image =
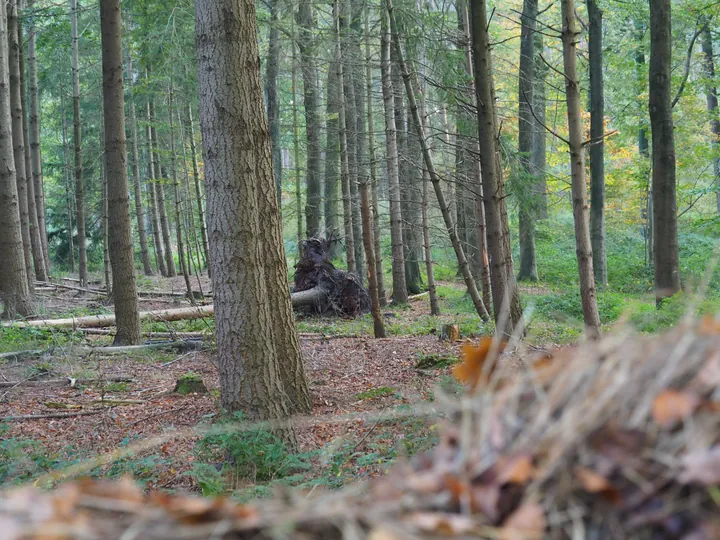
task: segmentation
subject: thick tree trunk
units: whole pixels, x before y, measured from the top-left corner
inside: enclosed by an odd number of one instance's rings
[[[251,419],[286,417],[297,412],[309,412],[311,403],[305,378],[287,285],[287,266],[283,247],[279,208],[275,195],[269,127],[264,114],[258,58],[254,2],[247,0],[197,0],[196,5],[196,34],[200,104],[207,183],[208,222],[216,315],[216,336],[223,408],[229,411],[242,411]],[[293,441],[291,429],[282,429],[282,434]],[[237,112],[232,115],[225,113],[228,107]]]
[[[2,318],[11,318],[30,315],[32,311],[29,283],[25,260],[20,218],[20,211],[14,160],[11,119],[8,62],[9,48],[7,20],[7,3],[3,2],[0,5],[0,232],[0,254],[0,300],[3,305]]]
[[[86,230],[84,184],[83,174],[80,105],[78,34],[78,0],[69,0],[70,6],[72,41],[72,53],[71,58],[73,85],[73,129],[76,215],[77,239],[79,253],[78,264],[79,277],[81,286],[87,286],[87,253]]]
[[[579,272],[581,298],[586,336],[592,340],[600,337],[600,320],[597,305],[595,283],[593,272],[593,255],[590,238],[587,204],[587,188],[585,178],[585,169],[579,81],[577,68],[576,43],[578,34],[574,0],[562,0],[562,36],[568,124],[569,147],[571,163],[572,202],[575,227],[576,249]]]
[[[28,41],[28,76],[30,109],[29,119],[30,150],[32,165],[32,177],[34,186],[36,210],[38,218],[40,235],[46,272],[50,274],[50,261],[47,237],[44,192],[44,185],[42,171],[42,164],[40,136],[39,98],[36,44],[36,28],[32,16],[30,22]],[[34,0],[29,0],[28,5],[31,9],[34,5]]]
[[[671,97],[672,40],[671,29],[671,0],[653,0],[650,4],[650,37],[651,41],[649,91],[649,107],[652,135],[652,153],[653,169],[652,173],[655,247],[654,253],[655,275],[655,293],[658,304],[664,297],[670,297],[680,290],[678,233],[677,217],[675,149]]]
[[[23,28],[22,23],[18,23],[17,28],[18,57],[19,61],[19,79],[20,97],[22,112],[23,150],[25,162],[26,179],[28,203],[28,211],[30,230],[30,236],[34,267],[36,278],[42,280],[47,280],[48,276],[41,234],[42,230],[40,226],[33,177],[28,116],[28,110],[25,74],[25,58]],[[25,7],[24,0],[20,0],[19,8],[24,11]]]
[[[172,79],[170,83],[168,99],[168,110],[170,137],[171,171],[173,186],[175,213],[175,224],[178,254],[181,272],[185,282],[188,298],[193,298],[192,285],[191,287],[189,270],[185,255],[185,244],[183,240],[183,234],[180,186],[177,171],[177,163],[175,139],[174,108],[174,89]]]
[[[108,206],[110,225],[110,252],[113,281],[112,285],[117,329],[114,345],[130,345],[139,344],[141,340],[135,270],[134,272],[130,208],[128,189],[123,80],[121,22],[120,0],[103,0],[100,4],[103,86],[103,100]]]
[[[520,260],[518,280],[538,281],[535,242],[536,201],[534,191],[535,183],[531,161],[532,156],[533,136],[536,129],[536,122],[533,116],[534,92],[534,70],[535,58],[534,47],[535,43],[534,38],[538,8],[537,0],[524,0],[521,21],[522,26],[521,31],[519,80],[518,148],[520,171],[517,185],[519,208],[519,230]]]
[[[148,178],[147,187],[149,198],[150,221],[152,229],[153,245],[155,253],[156,264],[162,277],[168,276],[162,244],[158,207],[156,197],[156,182],[155,165],[152,146],[152,129],[150,125],[150,106],[148,102],[147,107],[147,117],[146,136],[148,163],[147,161]]]
[[[9,60],[10,106],[11,113],[13,150],[15,165],[18,198],[20,209],[21,230],[23,242],[24,256],[29,286],[32,291],[34,279],[34,270],[28,195],[28,187],[25,154],[25,139],[23,125],[22,95],[23,91],[20,86],[20,48],[18,36],[18,9],[17,0],[11,0],[7,6],[7,19],[9,39]]]
[[[166,180],[163,169],[160,164],[159,155],[159,144],[156,127],[157,123],[155,112],[154,103],[151,99],[149,105],[149,115],[153,162],[154,166],[155,178],[154,186],[155,190],[156,205],[159,217],[167,277],[173,277],[177,276],[172,247],[170,234],[169,221],[167,215],[164,186]]]
[[[305,208],[306,224],[306,233],[308,237],[316,236],[321,233],[322,219],[322,196],[320,176],[320,158],[321,144],[320,139],[319,102],[317,85],[316,52],[314,35],[315,19],[311,0],[301,0],[298,10],[297,19],[299,30],[299,37],[298,44],[300,52],[300,61],[303,80],[303,91],[306,126],[306,186],[306,204]]]
[[[590,232],[593,257],[594,276],[596,284],[603,286],[607,284],[607,269],[605,215],[604,141],[604,98],[602,32],[602,20],[603,14],[598,5],[596,0],[587,0],[589,28],[589,64],[591,125],[590,130],[590,148],[589,152],[591,180],[590,185]]]
[[[281,0],[269,0],[270,17],[268,43],[268,52],[266,66],[264,93],[272,146],[273,170],[278,200],[280,204],[282,192],[282,161],[280,137],[280,111],[277,86],[281,52],[280,27],[280,11],[278,5]]]
[[[393,12],[392,0],[386,0],[391,32],[400,70],[407,94],[410,112],[421,147],[425,165],[434,187],[439,206],[467,288],[479,316],[485,321],[490,318],[478,291],[467,261],[454,224],[446,203],[440,180],[436,172],[422,129],[422,122],[420,118],[419,111],[415,97],[414,87],[411,77],[404,59],[399,35]]]
[[[706,97],[707,107],[712,137],[711,143],[713,159],[713,164],[714,184],[716,192],[716,204],[718,213],[720,213],[720,119],[718,116],[718,104],[717,87],[715,81],[715,64],[713,54],[713,44],[711,30],[708,21],[702,31],[701,36],[701,45],[704,56],[704,65],[705,75],[707,79],[706,88]]]
[[[498,134],[495,107],[495,95],[491,57],[487,29],[487,0],[470,0],[474,72],[478,113],[479,144],[481,161],[488,250],[491,258],[490,269],[494,316],[497,323],[506,321],[500,332],[510,334],[522,321],[522,309],[514,274],[506,206],[504,184],[498,146]]]
[[[373,242],[375,261],[375,273],[380,306],[385,306],[387,303],[383,271],[379,212],[378,203],[378,185],[376,155],[375,126],[373,99],[373,81],[370,46],[369,7],[364,5],[364,25],[366,93],[368,124],[368,148],[370,172],[370,181],[373,233]]]
[[[390,212],[390,223],[392,263],[393,301],[397,304],[405,304],[408,300],[407,286],[405,279],[404,251],[402,231],[402,213],[399,174],[397,135],[394,106],[394,93],[390,61],[391,37],[386,9],[382,15],[381,70],[383,99],[385,123],[386,156]]]
[[[147,277],[153,275],[148,246],[147,239],[146,218],[142,195],[142,183],[140,173],[140,168],[138,146],[138,138],[135,99],[133,95],[130,103],[130,123],[129,130],[131,138],[132,160],[131,168],[132,166],[134,185],[134,198],[136,214],[137,227],[144,273]],[[129,62],[129,79],[132,91],[133,74],[131,62]]]
[[[190,149],[193,171],[193,176],[196,202],[198,213],[198,218],[200,222],[200,227],[204,259],[207,266],[209,278],[210,276],[209,258],[207,230],[205,214],[203,202],[204,198],[201,192],[201,185],[195,138],[195,131],[191,105],[187,104],[187,121],[190,143]]]

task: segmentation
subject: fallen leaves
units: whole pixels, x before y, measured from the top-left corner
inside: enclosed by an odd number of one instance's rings
[[[653,402],[652,415],[655,422],[664,428],[671,428],[679,422],[689,417],[695,410],[701,402],[697,396],[691,393],[669,389],[659,393],[655,398]]]
[[[697,483],[708,486],[711,486],[720,484],[720,444],[708,449],[692,452],[684,456],[682,460],[682,470],[679,477],[681,482],[686,483]]]
[[[494,364],[487,369],[485,365],[488,360],[495,362],[496,358],[489,358],[489,354],[493,348],[494,339],[490,337],[483,337],[477,346],[467,343],[463,345],[462,350],[463,362],[453,368],[453,374],[458,381],[466,385],[471,389],[475,389],[486,384],[492,376],[496,364]],[[497,347],[497,353],[501,353],[507,343],[501,342]]]
[[[529,502],[522,505],[508,517],[500,530],[499,538],[502,540],[541,540],[544,536],[546,525],[546,519],[542,508],[538,503]]]

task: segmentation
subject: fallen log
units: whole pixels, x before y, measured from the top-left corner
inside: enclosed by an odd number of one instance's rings
[[[151,350],[160,350],[171,349],[183,352],[190,350],[196,350],[202,348],[203,344],[201,341],[189,340],[182,341],[171,341],[138,345],[124,346],[96,347],[83,346],[57,347],[48,349],[17,351],[0,354],[0,360],[18,360],[30,358],[36,358],[44,356],[67,355],[87,355],[93,353],[104,355],[128,354],[148,351]]]
[[[101,414],[104,410],[96,410],[92,411],[83,411],[67,413],[51,413],[31,415],[8,416],[0,418],[0,422],[19,421],[39,419],[60,418],[65,418],[81,416],[85,416]]]
[[[87,385],[111,382],[132,382],[134,379],[128,376],[110,376],[103,378],[79,379],[74,379],[69,377],[64,379],[42,380],[8,381],[0,381],[0,388],[13,388],[23,386],[69,386],[73,387],[77,385]]]
[[[69,290],[104,296],[108,293],[103,289],[99,289],[85,288],[77,286],[72,286],[63,284],[48,282],[39,281],[35,281],[35,285],[42,287],[54,287],[55,289],[59,288]]]
[[[149,338],[174,339],[174,340],[183,339],[200,339],[206,337],[207,333],[198,331],[182,332],[154,332],[143,332],[142,335]],[[80,332],[90,335],[106,335],[108,336],[115,335],[116,331],[111,328],[78,328],[74,330]]]

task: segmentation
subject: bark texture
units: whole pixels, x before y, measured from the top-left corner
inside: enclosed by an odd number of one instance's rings
[[[203,201],[204,199],[201,188],[201,183],[195,138],[194,117],[193,119],[192,108],[188,103],[187,110],[187,124],[189,133],[191,158],[192,162],[194,186],[195,190],[195,196],[199,220],[204,258],[210,274],[209,261],[209,256],[207,232],[206,221]]]
[[[153,244],[156,260],[156,264],[162,276],[167,278],[167,267],[166,267],[162,241],[159,215],[156,194],[156,182],[155,165],[152,146],[152,129],[150,125],[150,107],[148,102],[147,107],[147,117],[146,134],[147,152],[148,160],[147,164],[148,178],[148,191],[149,199],[150,221],[152,229]]]
[[[6,2],[0,2],[0,232],[0,254],[0,300],[3,306],[2,318],[31,315],[32,310],[29,285],[24,255],[20,218],[20,212],[14,160],[11,123],[8,60],[9,53]]]
[[[132,241],[126,146],[122,52],[121,17],[120,0],[103,0],[100,4],[102,55],[104,124],[109,230],[110,245],[109,249],[112,268],[112,285],[117,331],[114,341],[114,345],[132,345],[140,343],[141,337]]]
[[[650,50],[649,107],[652,135],[652,192],[654,214],[653,235],[655,242],[654,256],[655,276],[655,293],[658,304],[663,298],[671,296],[680,290],[679,259],[676,190],[676,167],[674,133],[671,100],[671,67],[672,63],[671,0],[653,0],[650,4]]]
[[[243,410],[250,419],[276,418],[310,410],[310,403],[290,301],[278,203],[275,195],[269,127],[264,113],[256,33],[254,1],[246,0],[197,0],[196,5],[196,38],[200,95],[200,116],[205,158],[210,259],[215,306],[217,351],[219,356],[222,406],[229,411]],[[288,429],[282,434],[293,439]]]
[[[600,337],[600,321],[597,304],[595,284],[593,272],[593,256],[590,237],[587,202],[587,188],[585,178],[585,168],[579,81],[577,68],[576,43],[579,32],[577,28],[574,0],[562,0],[562,40],[567,109],[571,178],[572,205],[575,228],[576,248],[580,282],[581,301],[586,334],[589,339],[596,339]]]

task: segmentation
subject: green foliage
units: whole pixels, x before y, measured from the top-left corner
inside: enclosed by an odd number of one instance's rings
[[[129,383],[123,382],[111,382],[105,385],[105,389],[107,392],[120,393],[124,393],[129,391],[130,387]]]
[[[459,360],[456,355],[449,353],[431,353],[427,354],[423,353],[419,353],[417,362],[416,363],[416,368],[421,369],[444,369],[453,365],[457,364]]]
[[[361,401],[378,399],[390,396],[395,395],[397,391],[397,389],[385,386],[380,387],[371,388],[355,395],[355,399]]]

